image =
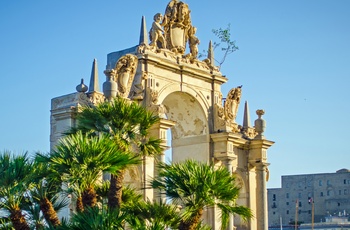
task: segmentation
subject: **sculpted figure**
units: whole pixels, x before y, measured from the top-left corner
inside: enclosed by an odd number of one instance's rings
[[[171,0],[168,4],[166,8],[164,17],[166,18],[169,23],[174,22],[177,18],[177,4],[180,2],[177,0]]]
[[[192,57],[196,58],[198,54],[198,44],[200,43],[199,39],[195,36],[196,30],[197,30],[196,27],[191,27],[189,30],[189,42],[190,52]]]
[[[187,4],[186,4],[182,2],[180,2],[179,5],[178,17],[177,18],[178,23],[179,23],[184,26],[188,26],[190,22],[189,18],[189,14],[190,12]]]
[[[150,45],[152,46],[156,46],[157,48],[157,44],[159,41],[162,47],[160,48],[166,48],[166,41],[164,35],[163,36],[164,31],[162,27],[166,22],[166,17],[164,21],[162,14],[158,13],[154,15],[154,23],[153,21],[152,27],[150,31],[150,38],[151,42]],[[161,24],[162,19],[163,21]]]
[[[122,96],[129,96],[125,94],[127,94],[131,87],[131,85],[135,75],[138,62],[138,60],[136,56],[131,54],[126,54],[120,58],[116,64],[115,70],[116,72],[116,76],[115,74],[116,79],[114,79],[118,84],[118,91],[121,95]]]
[[[165,11],[164,18],[165,23],[162,23],[164,27],[164,31],[166,42],[167,47],[166,48],[176,53],[184,54],[186,48],[186,44],[189,37],[189,30],[191,27],[190,12],[189,8],[187,4],[181,1],[175,0],[171,0],[167,6]]]
[[[225,107],[225,113],[226,119],[228,119],[234,122],[237,115],[238,107],[240,103],[241,95],[241,87],[243,86],[239,86],[230,90],[227,96],[224,107]]]

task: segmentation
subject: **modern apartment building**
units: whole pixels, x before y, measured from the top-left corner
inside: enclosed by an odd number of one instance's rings
[[[268,189],[268,208],[269,226],[286,225],[297,220],[298,222],[307,223],[312,223],[312,217],[314,214],[314,222],[325,222],[325,216],[348,216],[350,212],[350,170],[346,169],[342,169],[334,173],[307,174],[303,175],[296,175],[282,176],[282,188],[276,188]],[[314,206],[313,212],[312,210],[312,202]]]

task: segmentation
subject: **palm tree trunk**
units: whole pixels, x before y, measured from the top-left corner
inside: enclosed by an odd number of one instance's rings
[[[18,208],[16,208],[10,211],[10,217],[13,227],[17,230],[30,230],[30,229],[20,209]]]
[[[97,195],[95,190],[92,186],[88,188],[82,193],[82,201],[84,208],[88,206],[91,207],[92,207],[96,206],[97,202]]]
[[[186,221],[184,220],[181,221],[179,226],[179,230],[195,230],[199,223],[200,223],[203,213],[203,209],[201,209],[191,217],[191,219]]]
[[[76,208],[77,212],[83,212],[84,210],[83,201],[82,203],[82,198],[80,195],[78,198],[77,196],[76,204]]]
[[[108,194],[108,207],[112,209],[118,208],[121,206],[122,202],[122,194],[123,182],[125,174],[125,172],[126,171],[122,170],[118,172],[118,175],[112,174],[111,176],[109,193]]]
[[[46,220],[50,222],[54,227],[56,227],[60,225],[60,222],[56,212],[53,207],[52,203],[51,202],[48,198],[42,198],[40,202],[40,208],[43,213],[44,216]]]

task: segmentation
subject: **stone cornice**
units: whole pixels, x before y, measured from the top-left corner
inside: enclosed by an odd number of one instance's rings
[[[250,141],[250,149],[265,149],[265,150],[272,146],[275,142],[264,139],[254,139]]]

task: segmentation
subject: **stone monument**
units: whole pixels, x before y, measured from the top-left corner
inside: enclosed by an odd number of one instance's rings
[[[241,187],[240,194],[237,203],[248,207],[253,211],[254,217],[246,224],[239,219],[231,215],[229,229],[260,230],[268,230],[267,199],[266,181],[268,177],[267,149],[275,143],[264,138],[264,132],[266,124],[262,117],[264,110],[256,111],[259,117],[255,122],[255,127],[251,126],[247,101],[245,104],[243,124],[239,125],[237,121],[237,113],[241,100],[242,86],[232,88],[224,100],[220,87],[228,81],[214,64],[214,54],[210,41],[208,56],[205,60],[197,59],[199,39],[195,36],[196,28],[192,25],[189,7],[186,3],[176,0],[171,0],[167,6],[164,13],[155,13],[151,30],[147,32],[145,17],[142,18],[139,44],[130,48],[108,54],[105,74],[107,79],[103,84],[103,94],[98,85],[97,63],[95,59],[93,65],[89,88],[82,83],[77,86],[77,92],[71,94],[53,98],[51,104],[51,147],[54,147],[64,131],[75,124],[75,116],[80,106],[89,103],[96,104],[105,100],[109,100],[117,95],[141,104],[161,117],[159,124],[152,129],[152,135],[163,140],[163,148],[167,150],[167,132],[171,130],[171,141],[172,159],[175,163],[189,158],[204,162],[211,162],[217,165],[225,165],[230,172],[236,176],[237,185]],[[149,157],[134,178],[125,183],[131,183],[137,188],[142,188],[146,178],[153,176],[157,172],[153,159]],[[218,210],[214,208],[206,211],[204,222],[214,229],[220,229],[219,215]],[[144,197],[153,200],[158,200],[158,193],[150,189],[142,189]],[[164,160],[164,155],[160,160]]]

